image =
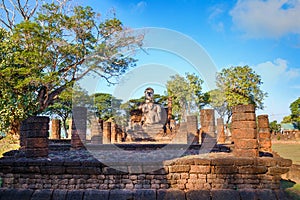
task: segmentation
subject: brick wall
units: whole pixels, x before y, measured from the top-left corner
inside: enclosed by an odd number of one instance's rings
[[[3,187],[10,188],[43,189],[149,189],[177,189],[186,191],[190,190],[237,189],[279,189],[279,183],[282,174],[287,173],[292,163],[291,160],[280,158],[263,157],[251,158],[239,158],[228,156],[220,155],[220,157],[207,157],[199,158],[199,156],[183,158],[167,161],[159,168],[156,162],[152,165],[134,165],[129,163],[118,163],[118,171],[114,168],[105,165],[96,160],[76,161],[66,158],[62,160],[51,160],[44,158],[35,159],[25,158],[14,159],[12,158],[5,158],[0,160],[0,176],[3,182]],[[151,167],[156,170],[151,172]],[[125,170],[119,171],[121,169]]]

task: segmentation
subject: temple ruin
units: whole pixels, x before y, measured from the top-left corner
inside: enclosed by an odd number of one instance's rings
[[[49,199],[69,199],[73,198],[88,199],[98,198],[105,199],[197,199],[201,198],[210,199],[282,199],[284,194],[280,187],[281,175],[289,171],[292,161],[272,154],[271,145],[271,138],[267,115],[260,115],[256,124],[255,106],[251,105],[240,105],[233,108],[232,123],[232,137],[225,136],[224,125],[221,119],[215,120],[215,112],[211,109],[204,109],[200,111],[199,116],[188,116],[186,121],[177,125],[170,125],[172,120],[168,112],[160,116],[162,109],[151,100],[151,90],[146,90],[145,94],[149,95],[149,99],[141,108],[143,115],[139,117],[131,117],[136,119],[125,132],[114,122],[100,122],[96,119],[91,120],[89,128],[87,124],[87,109],[83,107],[74,108],[71,130],[71,139],[58,142],[60,137],[57,132],[58,122],[52,123],[53,136],[49,137],[49,117],[32,117],[22,122],[21,131],[20,150],[6,153],[4,157],[0,159],[0,175],[4,189],[0,189],[0,194],[7,194],[14,189],[19,189],[16,193],[9,195],[21,196],[29,199],[36,195],[48,195]],[[90,127],[91,137],[87,140],[87,131]],[[200,118],[200,129],[197,125]]]

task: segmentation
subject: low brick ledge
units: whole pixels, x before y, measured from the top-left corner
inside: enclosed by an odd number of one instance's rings
[[[63,200],[93,200],[97,199],[106,200],[175,200],[197,200],[201,199],[212,200],[247,200],[251,199],[272,200],[287,200],[291,198],[282,190],[213,190],[209,191],[205,190],[194,190],[185,192],[181,190],[171,189],[152,190],[150,189],[128,190],[57,190],[53,190],[49,189],[45,190],[17,189],[12,189],[0,188],[0,200],[7,200],[12,199],[17,200],[21,199],[24,200],[41,200],[39,199],[56,200],[58,199]]]
[[[183,191],[227,189],[233,190],[248,189],[267,189],[276,190],[280,188],[281,175],[289,171],[293,161],[279,157],[255,157],[251,158],[243,157],[238,158],[226,153],[210,153],[212,154],[193,155],[157,163],[141,163],[127,162],[111,163],[111,165],[104,164],[93,158],[81,158],[74,161],[67,157],[59,159],[39,158],[4,158],[0,159],[0,175],[3,187],[9,188],[30,189],[65,189],[69,190],[92,189],[104,190],[119,189],[153,189],[157,190],[164,189],[178,189]]]

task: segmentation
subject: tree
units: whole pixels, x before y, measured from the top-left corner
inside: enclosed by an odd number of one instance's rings
[[[248,66],[236,66],[238,67],[233,67],[225,69],[224,67],[221,72],[217,73],[217,77],[216,84],[219,90],[223,93],[227,107],[228,118],[227,123],[229,122],[231,115],[231,110],[233,106],[240,105],[254,104],[257,109],[263,109],[263,100],[268,95],[259,88],[262,84],[261,77],[257,74]]]
[[[10,126],[11,129],[18,125],[20,121],[32,115],[36,115],[42,112],[53,103],[58,96],[68,87],[72,87],[73,83],[92,73],[97,75],[111,83],[114,77],[117,77],[124,73],[128,68],[134,66],[136,60],[129,56],[127,52],[140,47],[142,44],[143,35],[135,35],[129,30],[124,27],[120,20],[115,17],[101,21],[98,20],[98,14],[94,12],[91,7],[85,7],[77,6],[71,7],[67,6],[69,1],[58,1],[54,3],[39,5],[39,1],[36,1],[36,6],[30,8],[28,0],[23,4],[18,0],[15,1],[11,0],[12,6],[6,6],[7,2],[3,0],[1,8],[7,13],[6,18],[1,18],[0,22],[3,28],[0,28],[0,80],[1,98],[0,107],[1,111],[0,120],[0,130],[3,130]],[[20,22],[16,23],[14,19],[22,18]],[[14,15],[19,12],[20,18]]]
[[[111,118],[115,118],[118,114],[122,100],[118,99],[110,94],[104,93],[98,93],[91,95],[92,99],[93,99],[95,112],[97,117],[105,121]]]
[[[289,109],[290,107],[291,115],[291,121],[295,122],[295,124],[296,122],[299,129],[300,125],[300,97],[298,97],[298,99],[291,103]]]
[[[280,124],[279,125],[275,119],[274,121],[270,122],[269,125],[271,133],[276,133],[280,132],[281,127]]]
[[[231,115],[230,110],[226,101],[225,94],[224,96],[223,92],[218,89],[215,89],[208,92],[209,96],[209,105],[211,105],[217,112],[220,116],[220,117],[224,119],[225,115]]]
[[[197,110],[202,108],[203,106],[207,104],[209,99],[208,94],[202,94],[202,87],[203,81],[199,77],[194,74],[187,73],[185,77],[178,75],[171,76],[170,80],[166,83],[167,91],[168,95],[172,97],[172,111],[176,118],[185,120],[186,116]]]
[[[299,98],[292,102],[289,107],[290,109],[291,114],[289,115],[284,117],[281,123],[295,123],[299,129],[300,125],[300,96]]]
[[[71,116],[72,110],[72,105],[74,104],[77,106],[82,106],[89,107],[86,105],[91,105],[91,102],[89,97],[88,96],[87,91],[84,90],[78,86],[74,86],[73,88],[66,88],[63,92],[58,95],[58,98],[55,99],[51,105],[47,107],[43,113],[54,116],[59,116],[62,121],[64,131],[67,136],[67,119]]]
[[[283,117],[283,121],[282,119],[281,123],[292,123],[292,120],[291,115],[290,115]]]

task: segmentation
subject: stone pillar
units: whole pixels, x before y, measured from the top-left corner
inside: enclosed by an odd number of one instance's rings
[[[258,137],[259,147],[259,151],[266,152],[272,152],[271,146],[272,148],[271,141],[271,135],[269,125],[268,115],[259,115],[258,118]]]
[[[119,143],[123,142],[123,131],[117,134],[117,143]]]
[[[26,124],[23,122],[22,121],[20,128],[20,150],[25,150],[26,146],[26,136],[27,128],[28,128]]]
[[[117,124],[115,122],[111,122],[111,143],[113,143],[117,142]]]
[[[167,117],[169,123],[172,118],[172,97],[170,97],[172,96],[168,97],[168,108],[167,111],[168,109]]]
[[[79,149],[84,148],[84,144],[86,143],[86,138],[87,120],[87,109],[84,107],[74,107],[72,110],[72,122],[71,141],[71,145],[73,149]]]
[[[200,118],[201,128],[203,132],[213,138],[217,137],[216,136],[215,131],[215,121],[214,110],[212,109],[202,109],[200,113]]]
[[[256,123],[255,106],[251,104],[249,105],[239,105],[232,108],[232,126],[231,124],[232,130],[232,139],[234,143],[234,148],[233,152],[235,156],[242,157],[255,157],[259,155],[258,147]]]
[[[217,127],[218,141],[217,139],[218,143],[223,144],[224,144],[226,140],[226,136],[224,130],[224,123],[223,118],[218,118],[217,121]]]
[[[93,120],[92,118],[91,127],[91,143],[94,144],[102,144],[103,136],[103,134],[100,123],[99,123],[98,119],[94,118]]]
[[[61,139],[61,121],[58,119],[52,119],[51,122],[52,122],[51,129],[51,139]]]
[[[48,117],[36,116],[35,117],[31,117],[23,121],[21,125],[21,148],[25,150],[25,156],[28,157],[47,157],[48,155],[48,147],[49,127],[49,123],[50,119]]]
[[[67,139],[69,139],[69,141],[72,137],[72,128],[73,120],[72,118],[69,122],[69,127]]]
[[[187,132],[188,144],[198,144],[199,139],[198,134],[198,123],[197,116],[187,116]]]
[[[187,137],[187,122],[182,122],[181,121],[180,126],[175,136],[172,140],[172,143],[175,144],[188,144]]]
[[[103,122],[103,144],[110,144],[111,142],[111,122]]]
[[[212,109],[202,109],[200,112],[200,118],[202,139],[202,143],[208,143],[204,145],[204,146],[208,148],[211,146],[214,147],[216,143],[215,125],[215,121],[214,110]]]

